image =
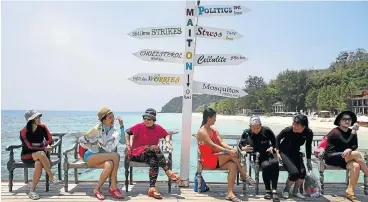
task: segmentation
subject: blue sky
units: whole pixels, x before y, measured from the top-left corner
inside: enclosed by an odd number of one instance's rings
[[[158,110],[173,97],[182,95],[182,88],[178,86],[140,86],[128,81],[128,77],[144,72],[182,74],[184,66],[179,64],[145,62],[131,54],[142,49],[152,49],[172,51],[184,51],[184,37],[153,39],[135,39],[126,34],[137,28],[178,25],[184,28],[185,20],[184,12],[185,2],[181,1],[123,1],[114,2],[2,2],[1,11],[1,58],[1,109],[27,109],[34,108],[42,110],[97,110],[103,106],[107,106],[117,111],[142,111],[151,106]],[[234,29],[245,37],[235,41],[226,41],[199,38],[197,45],[197,53],[212,54],[242,54],[250,59],[238,66],[224,66],[202,67],[195,69],[194,80],[241,87],[248,75],[263,76],[267,81],[276,77],[278,73],[286,69],[319,68],[327,68],[341,50],[353,51],[357,48],[368,48],[368,28],[367,24],[368,14],[368,2],[237,2],[225,1],[207,2],[203,1],[202,5],[240,4],[250,9],[248,13],[238,16],[200,18],[199,25],[227,29]]]

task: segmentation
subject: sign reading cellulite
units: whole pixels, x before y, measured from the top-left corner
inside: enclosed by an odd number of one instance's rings
[[[208,82],[202,82],[194,81],[193,91],[196,93],[205,94],[214,95],[232,98],[237,98],[242,97],[247,95],[247,93],[243,90],[241,88],[224,85],[207,83]]]
[[[239,54],[196,54],[196,65],[201,66],[213,66],[232,65],[238,65],[246,61],[248,59],[247,58]]]

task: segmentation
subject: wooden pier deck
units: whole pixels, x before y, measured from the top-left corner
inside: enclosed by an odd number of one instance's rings
[[[64,192],[63,186],[62,184],[51,186],[49,192],[44,192],[45,187],[44,182],[40,182],[37,188],[37,191],[41,198],[39,201],[77,202],[98,201],[93,195],[92,191],[95,184],[95,182],[80,182],[78,185],[70,183],[69,188],[71,192]],[[196,201],[204,201],[208,202],[217,201],[225,201],[225,195],[227,191],[227,184],[209,184],[210,190],[209,192],[199,194],[193,191],[192,187],[186,188],[180,188],[176,186],[173,186],[171,195],[168,192],[167,184],[163,182],[158,182],[157,185],[158,189],[164,197],[163,201],[173,202]],[[344,196],[346,184],[325,184],[325,195],[315,198],[308,197],[304,200],[293,198],[286,200],[281,198],[281,193],[279,193],[281,201],[325,201],[342,202],[349,201]],[[18,181],[14,183],[13,190],[10,194],[8,191],[8,181],[1,181],[1,200],[8,202],[20,202],[33,201],[26,196],[31,186]],[[147,196],[148,183],[141,182],[130,186],[128,194],[123,191],[125,198],[123,201],[150,201],[155,200]],[[247,196],[243,196],[241,185],[235,185],[235,193],[242,201],[270,201],[263,199],[263,195],[254,196],[251,187]],[[363,191],[361,183],[356,189],[357,198],[362,201],[368,201],[368,196],[365,196]],[[106,183],[102,189],[107,201],[117,201],[107,193],[108,188]],[[263,183],[260,187],[260,194],[264,194],[264,186]],[[278,191],[280,192],[283,187],[280,183]],[[123,181],[118,183],[123,186]]]

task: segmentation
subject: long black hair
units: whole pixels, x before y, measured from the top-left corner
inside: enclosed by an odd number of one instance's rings
[[[212,118],[215,114],[216,116],[216,111],[211,108],[208,107],[207,109],[206,107],[203,113],[203,118],[202,122],[201,127],[205,124],[207,123],[208,118]]]
[[[34,121],[35,120],[31,120],[27,122],[26,126],[26,130],[27,132],[25,133],[32,134],[33,132],[33,128],[32,128]]]
[[[300,114],[296,115],[293,119],[293,122],[297,124],[299,124],[303,126],[307,129],[309,128],[309,123],[308,118],[307,116],[302,114]]]

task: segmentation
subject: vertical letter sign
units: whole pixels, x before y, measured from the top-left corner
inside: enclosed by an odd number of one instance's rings
[[[181,155],[180,175],[182,179],[182,184],[179,186],[189,186],[189,174],[190,154],[191,126],[192,118],[192,98],[194,61],[195,33],[195,14],[197,11],[195,5],[193,1],[187,0],[185,12],[186,16],[185,26],[185,47],[184,72],[183,93],[182,128]]]

